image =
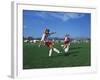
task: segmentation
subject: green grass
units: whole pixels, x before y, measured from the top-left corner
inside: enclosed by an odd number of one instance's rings
[[[61,45],[60,43],[55,45],[55,47],[59,49],[59,50],[63,52],[64,53],[58,54],[54,52],[53,53],[51,57],[48,56],[49,52],[48,54],[49,49],[45,46],[41,46],[40,49],[37,44],[29,43],[24,43],[23,46],[23,69],[29,69],[44,68],[50,68],[65,67],[74,67],[85,66],[89,66],[91,65],[90,50],[90,44],[88,43],[84,43],[76,44],[74,43],[70,45],[70,48],[68,53],[66,55],[63,51],[63,50],[60,45]]]

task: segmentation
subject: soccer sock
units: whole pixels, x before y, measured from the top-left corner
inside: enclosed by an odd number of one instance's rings
[[[69,48],[69,46],[66,46],[68,47],[63,50],[66,52],[68,52]]]
[[[54,51],[58,53],[60,53],[60,51],[58,49],[54,48],[53,49]]]
[[[50,57],[52,53],[52,49],[50,49],[49,51],[49,55]]]

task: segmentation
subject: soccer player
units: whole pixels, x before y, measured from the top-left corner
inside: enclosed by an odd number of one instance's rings
[[[64,43],[63,48],[65,53],[67,53],[69,49],[70,43],[70,39],[68,34],[66,34],[64,38]]]
[[[59,53],[61,52],[57,49],[53,47],[54,43],[53,41],[49,40],[49,38],[47,38],[51,35],[57,33],[55,32],[51,32],[50,34],[50,30],[46,28],[42,36],[40,44],[41,46],[42,41],[49,49],[49,56],[51,56],[53,51],[57,52],[55,53]]]

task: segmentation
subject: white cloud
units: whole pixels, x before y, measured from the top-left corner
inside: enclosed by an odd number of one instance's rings
[[[84,14],[78,13],[51,13],[51,17],[52,15],[54,17],[62,20],[65,21],[72,19],[75,19],[80,18],[84,16]]]
[[[67,12],[69,13],[61,12],[62,13],[54,12],[49,12],[51,13],[47,12],[49,13],[45,12],[36,12],[36,16],[37,15],[42,18],[47,18],[51,17],[59,19],[63,21],[67,21],[67,20],[80,18],[84,16],[85,15],[81,13],[77,13]]]
[[[43,18],[47,17],[47,13],[45,12],[36,12],[36,16],[37,15],[42,18]]]

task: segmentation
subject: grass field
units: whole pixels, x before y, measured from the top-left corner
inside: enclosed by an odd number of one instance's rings
[[[53,53],[51,57],[48,56],[49,53],[47,52],[49,51],[47,47],[46,46],[42,46],[39,48],[37,44],[29,43],[24,43],[23,46],[23,69],[29,69],[44,68],[50,68],[65,67],[73,67],[86,66],[90,66],[91,64],[91,57],[89,56],[91,56],[90,52],[91,54],[90,49],[90,43],[79,43],[81,44],[76,43],[72,43],[70,46],[69,52],[67,54],[63,52],[63,49],[62,49],[60,45],[61,45],[60,43],[55,45],[55,47],[59,49],[61,52],[62,50],[62,53],[58,54],[54,52]]]

